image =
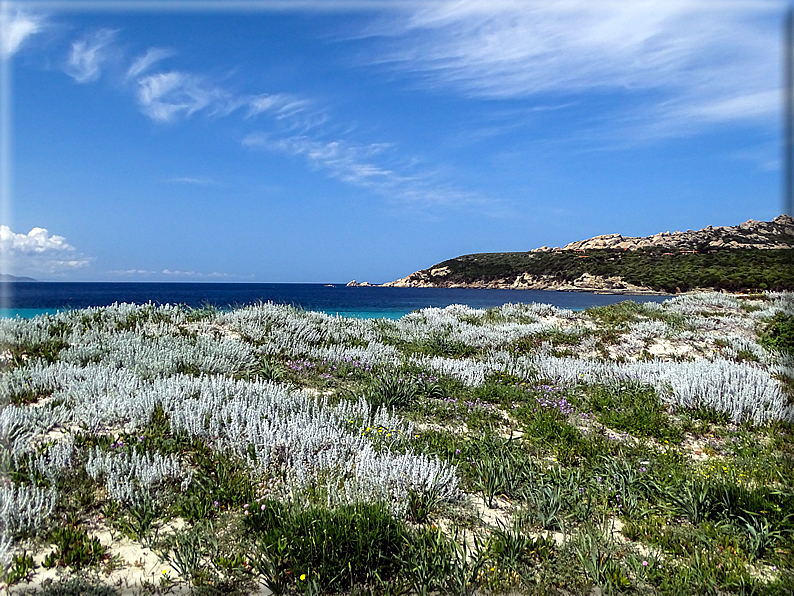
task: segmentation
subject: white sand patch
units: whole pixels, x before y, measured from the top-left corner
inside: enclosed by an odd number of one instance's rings
[[[659,358],[672,357],[687,357],[696,355],[697,351],[691,343],[675,342],[670,340],[657,338],[647,349],[650,354]]]

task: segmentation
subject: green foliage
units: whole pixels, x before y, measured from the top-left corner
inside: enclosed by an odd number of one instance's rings
[[[574,333],[566,333],[561,329],[553,328],[528,336],[524,336],[515,342],[513,350],[519,354],[526,354],[534,352],[545,343],[549,343],[556,348],[579,345],[585,335]],[[559,350],[551,352],[552,354],[560,356],[565,354]]]
[[[180,492],[174,501],[173,510],[176,515],[193,522],[214,517],[222,510],[231,509],[238,509],[255,499],[255,490],[245,465],[239,457],[227,452],[195,451],[191,457],[191,461],[196,470],[193,479],[185,492]]]
[[[147,539],[151,532],[157,525],[156,523],[159,518],[159,513],[156,504],[149,499],[139,505],[123,509],[114,509],[111,505],[106,510],[106,517],[113,520],[115,526],[131,539],[140,541],[146,543]]]
[[[726,412],[719,412],[712,408],[708,408],[701,405],[695,409],[689,410],[689,413],[696,418],[702,421],[710,424],[725,425],[730,422],[730,414]]]
[[[262,508],[253,510],[246,518],[247,527],[257,539],[260,555],[276,567],[270,571],[281,577],[288,576],[294,581],[300,581],[300,576],[305,574],[308,580],[316,580],[325,590],[345,590],[356,584],[365,584],[374,581],[388,581],[396,576],[400,568],[399,562],[407,534],[404,524],[394,519],[382,504],[364,504],[345,506],[332,511],[324,508],[292,509],[271,500],[264,500]]]
[[[581,430],[572,426],[569,422],[567,416],[556,407],[545,407],[539,404],[525,403],[513,410],[513,415],[521,425],[521,429],[525,437],[540,448],[542,452],[552,454],[556,457],[557,461],[566,465],[578,465],[585,461],[595,459],[602,454],[609,453],[613,447],[604,433],[596,430],[585,436]]]
[[[20,363],[28,359],[33,360],[40,359],[50,363],[56,361],[60,351],[68,346],[64,339],[60,338],[53,338],[48,340],[40,342],[29,342],[12,346],[9,348],[15,363]]]
[[[378,407],[395,408],[399,410],[404,410],[410,407],[416,398],[419,390],[418,386],[412,381],[395,376],[390,376],[385,373],[380,377],[376,378],[369,386],[365,393],[365,397],[368,403],[374,407]]]
[[[12,585],[23,580],[28,580],[36,566],[34,562],[33,557],[25,552],[21,554],[15,554],[11,559],[10,563],[7,567],[0,563],[0,582]]]
[[[583,570],[589,580],[595,585],[609,592],[614,589],[623,590],[631,587],[631,583],[623,569],[609,550],[608,541],[602,532],[592,528],[588,528],[577,536],[575,546],[576,552]]]
[[[10,403],[18,406],[23,405],[28,405],[36,403],[52,394],[53,390],[45,391],[39,391],[28,390],[17,393],[14,393],[0,398],[0,403],[5,404]]]
[[[745,541],[745,550],[752,561],[754,561],[764,556],[776,543],[784,538],[784,532],[781,530],[774,530],[772,526],[766,518],[750,515],[748,516],[739,518],[744,522],[744,526],[747,533],[747,537]]]
[[[426,596],[432,592],[441,588],[449,567],[454,547],[438,528],[423,528],[413,533],[406,541],[406,546],[401,561],[402,572],[405,576],[409,587],[412,592],[422,596]]]
[[[424,491],[418,491],[414,489],[410,489],[408,495],[408,509],[407,511],[409,520],[415,523],[426,523],[440,502],[439,494],[440,490],[437,485],[433,485],[430,490]]]
[[[613,327],[621,326],[639,320],[639,316],[643,311],[643,305],[630,300],[626,300],[615,304],[596,307],[590,307],[585,310],[586,314],[601,324]]]
[[[777,312],[770,322],[768,322],[759,337],[759,343],[769,349],[785,352],[794,355],[794,315],[787,315],[782,312]]]
[[[641,250],[600,249],[587,251],[587,258],[579,258],[580,254],[572,251],[529,253],[485,253],[466,255],[437,264],[427,270],[446,267],[451,272],[442,278],[445,285],[514,280],[525,273],[537,276],[547,276],[558,281],[572,281],[584,274],[608,277],[619,276],[630,283],[666,292],[676,292],[708,287],[731,291],[756,290],[784,291],[794,289],[794,249],[726,249],[690,254],[674,251],[672,255],[666,255],[667,249],[654,247]]]
[[[659,401],[654,388],[635,383],[622,383],[617,385],[588,387],[585,391],[586,397],[585,404],[591,408],[601,423],[618,432],[627,432],[637,437],[646,438],[655,438],[661,442],[680,443],[683,438],[683,431],[673,424],[665,408]]]
[[[49,540],[56,545],[56,550],[47,555],[43,562],[44,567],[48,568],[57,567],[69,567],[75,570],[90,566],[95,566],[107,558],[107,549],[101,545],[99,540],[94,537],[89,537],[83,528],[69,527],[56,528],[50,533]]]
[[[550,558],[555,549],[555,541],[550,537],[539,536],[533,537],[517,529],[511,529],[503,527],[499,527],[491,531],[486,547],[490,559],[508,567],[514,569],[534,561],[544,562]]]
[[[213,304],[205,303],[199,308],[187,308],[186,319],[190,322],[197,322],[205,320],[210,320],[214,318],[219,314],[219,310]]]
[[[218,557],[218,540],[211,521],[206,521],[185,530],[175,533],[164,538],[156,549],[160,557],[167,562],[183,577],[195,583],[202,583],[202,578],[207,575],[204,566],[204,558],[212,560]]]
[[[16,593],[27,596],[119,596],[120,592],[111,586],[82,577],[74,577],[69,579],[65,578],[55,581],[51,579],[45,580],[39,589],[23,590]]]
[[[250,367],[242,374],[242,378],[249,380],[255,378],[273,382],[279,382],[283,380],[285,376],[285,371],[265,357],[260,357],[255,364]]]
[[[478,586],[478,580],[487,561],[485,549],[476,536],[473,537],[474,547],[470,546],[465,535],[461,536],[457,530],[451,538],[446,537],[437,527],[421,529],[411,535],[407,542],[401,564],[410,592],[423,596],[436,592],[466,596],[474,594]]]

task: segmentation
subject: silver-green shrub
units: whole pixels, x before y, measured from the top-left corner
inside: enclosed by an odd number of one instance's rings
[[[208,374],[232,374],[238,372],[255,361],[254,351],[251,345],[234,338],[218,338],[207,336],[188,337],[161,334],[152,336],[134,332],[125,332],[110,334],[93,332],[81,338],[81,342],[73,345],[60,353],[60,361],[77,364],[100,363],[113,368],[123,369],[146,379],[171,375],[188,370],[194,370]]]
[[[0,536],[12,536],[24,532],[34,532],[40,527],[42,522],[53,510],[56,500],[56,493],[54,487],[47,491],[31,485],[17,486],[13,484],[0,487]]]
[[[193,475],[192,470],[183,470],[178,458],[173,454],[166,458],[159,453],[140,454],[135,451],[118,453],[104,452],[97,446],[89,452],[89,457],[85,468],[87,473],[96,480],[103,478],[110,496],[117,501],[137,506],[156,498],[157,492],[166,480],[181,481],[181,489],[186,490],[190,483]]]
[[[55,485],[63,470],[70,468],[72,464],[72,456],[74,452],[74,439],[68,434],[65,438],[55,444],[48,447],[45,452],[35,456],[32,461],[32,469],[41,474],[49,480],[51,485]]]

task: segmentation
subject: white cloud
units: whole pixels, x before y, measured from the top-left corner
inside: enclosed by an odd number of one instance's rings
[[[310,99],[287,93],[250,95],[232,92],[207,77],[177,70],[156,72],[152,67],[159,61],[175,54],[172,50],[150,48],[145,54],[134,60],[124,76],[125,82],[132,83],[140,111],[157,123],[169,123],[198,114],[209,116],[226,116],[240,110],[246,119],[267,115],[271,131],[266,135],[248,135],[242,143],[247,146],[261,146],[284,153],[305,158],[311,166],[325,171],[331,176],[347,183],[372,190],[395,201],[425,207],[438,204],[463,206],[472,203],[482,203],[473,194],[457,191],[435,181],[432,173],[413,174],[414,165],[394,158],[395,151],[388,144],[350,141],[351,129],[345,130],[343,138],[328,140],[329,128],[339,130],[339,126],[328,125],[329,119],[327,112]],[[74,42],[72,53],[73,76],[80,81],[95,80],[106,57],[105,47],[112,42],[115,32],[103,30],[91,41]],[[183,176],[171,178],[166,182],[203,185],[216,183],[208,178]],[[163,270],[163,275],[216,275],[192,272]]]
[[[107,29],[101,29],[95,33],[80,40],[72,43],[67,65],[66,72],[79,83],[84,83],[94,81],[100,77],[102,65],[107,61],[109,47],[118,32]]]
[[[26,39],[43,29],[45,20],[43,16],[25,12],[9,3],[3,2],[0,8],[0,55],[4,58],[8,58],[14,55],[19,50]]]
[[[170,122],[181,116],[187,118],[198,112],[203,111],[210,115],[226,115],[238,108],[243,103],[233,98],[229,93],[208,83],[199,77],[178,71],[146,75],[138,80],[137,98],[142,111],[153,120],[160,122]]]
[[[353,185],[368,189],[401,204],[421,208],[436,206],[462,207],[474,204],[480,205],[484,202],[481,197],[454,189],[434,181],[432,176],[425,173],[407,174],[384,164],[390,159],[386,154],[392,146],[384,143],[356,144],[341,140],[326,141],[306,136],[294,136],[280,137],[254,132],[243,139],[243,145],[252,148],[259,147],[306,159],[312,167],[325,171],[332,177]],[[411,170],[411,166],[403,166],[400,170]]]
[[[163,269],[162,274],[167,276],[182,277],[214,278],[218,278],[241,277],[239,276],[234,276],[230,274],[218,272],[206,273],[192,271],[184,271]]]
[[[400,20],[369,32],[384,37],[388,46],[373,62],[409,73],[430,89],[447,87],[469,96],[492,99],[541,99],[549,95],[573,97],[583,94],[617,94],[622,100],[617,106],[631,105],[630,111],[649,119],[670,118],[679,131],[693,124],[777,118],[777,102],[769,100],[778,90],[782,2],[761,0],[752,2],[685,0],[650,1],[582,0],[451,0],[431,3]],[[599,108],[605,116],[615,114],[608,108]]]
[[[208,178],[202,177],[201,178],[195,177],[174,177],[166,180],[166,182],[174,183],[189,184],[204,186],[218,184],[213,180]]]
[[[144,113],[156,121],[167,122],[172,120],[181,112],[188,116],[208,106],[211,100],[211,94],[201,88],[197,78],[178,72],[156,73],[145,77],[138,81],[138,99]]]
[[[127,269],[125,270],[112,270],[108,271],[108,274],[120,276],[152,275],[157,273],[156,271],[137,269]]]
[[[49,234],[47,229],[35,227],[27,234],[13,232],[8,226],[2,225],[0,229],[0,250],[8,262],[10,269],[21,272],[36,272],[59,273],[80,269],[88,266],[93,259],[82,255],[61,236]]]
[[[284,118],[292,116],[306,109],[311,103],[309,100],[296,97],[290,94],[285,94],[264,94],[252,97],[246,100],[248,107],[248,117],[254,116],[264,112],[269,112],[277,118]]]
[[[56,235],[50,235],[46,229],[37,227],[33,228],[28,234],[13,233],[8,226],[2,225],[0,228],[0,246],[2,246],[4,252],[11,254],[39,254],[50,251],[51,252],[69,251],[76,250],[72,246],[67,243],[64,237]]]
[[[127,71],[127,78],[135,78],[149,70],[151,66],[160,61],[175,55],[175,52],[171,50],[159,48],[150,48],[146,53],[146,54],[136,59]]]

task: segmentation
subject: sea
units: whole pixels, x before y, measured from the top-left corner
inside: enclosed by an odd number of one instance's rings
[[[670,296],[610,295],[576,292],[501,289],[348,287],[344,284],[237,283],[75,282],[5,282],[0,289],[0,317],[11,318],[17,317],[28,318],[47,313],[53,314],[63,310],[107,306],[114,303],[157,304],[180,304],[195,308],[210,306],[224,310],[262,302],[290,305],[309,311],[316,311],[342,317],[397,319],[413,311],[428,307],[442,308],[454,304],[461,304],[476,308],[488,308],[510,303],[543,303],[566,309],[577,310],[629,300],[637,302],[662,302]]]

